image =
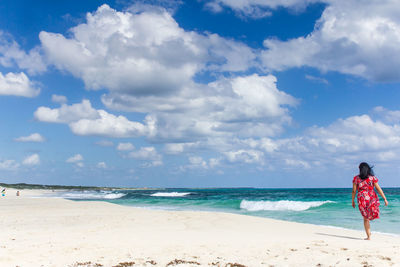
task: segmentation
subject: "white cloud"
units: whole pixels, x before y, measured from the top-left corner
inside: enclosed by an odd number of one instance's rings
[[[297,136],[289,138],[270,137],[248,138],[215,138],[196,143],[196,150],[202,149],[213,150],[223,155],[209,160],[209,162],[198,157],[193,157],[188,165],[181,167],[182,170],[191,169],[201,166],[207,166],[211,168],[224,162],[231,163],[237,163],[254,164],[271,168],[279,168],[287,170],[312,169],[320,170],[332,165],[342,168],[351,168],[363,161],[371,162],[382,165],[387,164],[394,165],[399,163],[400,153],[400,120],[391,118],[398,112],[379,107],[374,109],[376,118],[366,115],[353,116],[343,119],[339,119],[324,127],[310,127]],[[182,150],[177,149],[179,154],[186,151],[182,146]],[[376,110],[381,111],[376,114]]]
[[[354,116],[344,119],[340,119],[327,127],[314,127],[309,130],[309,138],[313,145],[321,147],[329,151],[351,152],[352,153],[369,149],[375,151],[385,149],[390,149],[397,146],[400,146],[400,129],[399,125],[389,125],[379,121],[374,121],[369,115],[362,115],[360,116]]]
[[[38,133],[34,133],[28,136],[24,136],[13,139],[18,142],[44,142],[45,140],[45,138]]]
[[[222,158],[210,158],[209,161],[208,166],[209,164],[209,167],[213,168],[219,165],[220,165]]]
[[[114,137],[133,137],[144,136],[149,139],[169,143],[174,141],[176,145],[167,145],[166,152],[175,153],[183,150],[183,146],[188,147],[198,141],[210,138],[220,137],[220,138],[273,136],[283,131],[283,126],[291,123],[288,107],[297,105],[297,100],[291,96],[277,89],[275,76],[260,76],[256,74],[248,76],[229,78],[222,78],[207,85],[195,85],[182,91],[176,96],[143,96],[137,97],[126,95],[113,95],[103,96],[103,102],[109,108],[148,113],[143,123],[130,121],[125,116],[116,116],[103,110],[95,110],[87,99],[81,103],[70,105],[62,104],[60,108],[39,107],[34,114],[35,118],[40,121],[58,123],[67,123],[70,127],[72,132],[78,135],[94,135]]]
[[[14,160],[2,160],[4,161],[0,161],[0,170],[17,170],[19,167],[21,165]]]
[[[87,89],[92,90],[105,89],[109,91],[102,95],[102,103],[109,109],[143,113],[145,120],[141,122],[133,122],[122,116],[117,116],[102,110],[96,110],[91,107],[89,102],[69,106],[64,104],[59,108],[39,107],[35,113],[35,118],[41,121],[67,123],[74,134],[81,135],[94,135],[123,138],[145,136],[149,141],[167,144],[164,149],[164,153],[177,154],[199,146],[221,152],[234,150],[228,140],[232,139],[272,137],[282,132],[284,127],[292,122],[288,108],[296,106],[297,100],[277,88],[274,75],[249,75],[238,76],[233,72],[242,72],[257,66],[256,51],[242,43],[210,33],[201,33],[184,30],[165,9],[148,7],[144,9],[136,7],[124,12],[118,12],[104,4],[95,12],[87,14],[87,21],[71,29],[71,34],[68,38],[60,34],[41,32],[40,39],[45,53],[50,63],[60,70],[66,71],[83,80]],[[215,74],[215,81],[205,84],[201,84],[194,81],[195,74],[211,71]],[[90,112],[74,112],[73,110],[85,105]],[[138,157],[144,151],[133,151],[132,157]],[[229,78],[224,77],[225,72],[232,72]]]
[[[93,135],[113,137],[136,137],[146,135],[148,131],[148,127],[141,123],[137,122],[133,122],[129,120],[123,116],[116,116],[107,112],[103,110],[97,110],[100,118],[96,119],[81,119],[77,121],[69,123],[72,133],[79,135]]]
[[[130,152],[129,155],[130,158],[133,158],[138,160],[147,161],[151,162],[149,166],[158,166],[163,164],[162,159],[162,155],[159,154],[154,147],[141,147],[140,150]]]
[[[34,83],[31,81],[29,79],[23,72],[19,73],[14,73],[10,72],[4,75],[0,72],[0,95],[8,95],[28,97],[35,97],[40,94],[40,89],[36,87]]]
[[[107,164],[104,162],[98,162],[96,166],[98,167],[96,168],[103,169],[107,169]]]
[[[297,166],[305,169],[309,169],[310,168],[310,164],[307,162],[302,160],[286,159],[285,158],[285,162],[287,165],[297,167]]]
[[[71,38],[67,38],[60,34],[41,32],[39,36],[48,61],[61,70],[67,70],[75,76],[82,79],[88,89],[97,90],[106,88],[111,91],[133,95],[170,95],[190,84],[195,74],[206,69],[209,65],[213,71],[243,71],[254,65],[255,54],[252,49],[241,43],[223,38],[215,34],[200,34],[193,31],[184,31],[166,10],[158,8],[137,12],[118,12],[107,5],[101,5],[96,12],[87,14],[87,22],[70,29],[72,34]]]
[[[71,157],[66,160],[67,163],[75,163],[83,161],[83,156],[80,154],[75,154],[75,155]]]
[[[201,54],[205,52],[199,50],[191,35],[184,32],[167,12],[145,12],[137,14],[118,12],[103,4],[94,14],[87,13],[87,24],[81,24],[71,30],[74,38],[68,39],[59,34],[41,32],[39,37],[50,62],[60,69],[68,70],[75,76],[83,79],[87,88],[95,90],[105,88],[112,90],[148,94],[157,91],[167,93],[174,91],[189,81],[199,67]],[[58,53],[61,47],[64,53]]]
[[[58,123],[69,123],[77,121],[83,119],[96,119],[101,117],[99,113],[96,109],[92,108],[91,104],[89,100],[83,100],[82,103],[75,104],[71,105],[62,104],[60,108],[53,109],[46,107],[39,107],[34,113],[34,117],[38,120],[43,122]]]
[[[194,167],[204,168],[207,169],[208,167],[208,165],[206,161],[204,161],[202,157],[196,156],[191,156],[193,157],[189,157],[189,161],[191,166]]]
[[[24,159],[22,163],[23,165],[32,166],[39,165],[40,163],[40,159],[39,155],[35,153],[36,154],[33,154],[29,156],[28,156]]]
[[[376,120],[368,115],[353,116],[343,119],[338,120],[325,127],[312,127],[308,129],[301,135],[292,138],[282,139],[268,139],[269,146],[264,146],[265,140],[260,139],[256,140],[249,140],[242,142],[242,149],[246,149],[246,145],[254,149],[264,150],[265,162],[271,162],[275,167],[285,165],[289,168],[317,168],[334,164],[342,168],[354,165],[364,160],[369,162],[398,164],[398,159],[400,155],[400,122],[384,122],[378,118],[386,117],[384,113],[390,114],[395,111],[384,110],[380,114]],[[226,156],[233,161],[237,158],[235,153],[230,152]]]
[[[119,143],[117,147],[117,150],[122,151],[127,151],[134,150],[135,148],[133,144],[128,142],[126,143]]]
[[[306,36],[284,41],[273,39],[268,39],[264,41],[265,50],[262,55],[263,65],[270,70],[283,70],[288,68],[305,66],[314,67],[322,71],[333,71],[360,76],[370,80],[379,81],[399,81],[400,73],[400,19],[397,15],[400,11],[400,6],[397,1],[359,1],[355,0],[343,1],[330,0],[328,5],[316,25],[313,32]]]
[[[178,154],[182,153],[186,150],[198,147],[199,146],[199,142],[194,142],[190,143],[169,143],[165,144],[164,148],[164,152],[168,154]]]
[[[53,94],[51,99],[52,101],[53,102],[63,104],[67,102],[67,98],[66,96]]]
[[[175,145],[168,145],[167,149],[171,148],[177,151],[184,149],[178,143],[191,143],[207,138],[241,136],[273,136],[281,132],[284,125],[291,122],[288,107],[297,105],[297,100],[291,96],[277,89],[275,76],[262,76],[255,75],[231,78],[223,78],[203,86],[197,85],[182,91],[178,94],[170,97],[160,96],[137,97],[125,95],[113,95],[103,96],[103,102],[108,108],[140,112],[149,112],[154,124],[154,130],[148,137],[155,140],[175,143]]]
[[[92,107],[89,100],[83,100],[82,103],[73,104],[73,105],[62,104],[60,108],[53,109],[46,107],[40,107],[34,112],[34,116],[38,121],[54,123],[67,123],[74,134],[85,136],[88,135],[94,135],[112,137],[136,137],[150,134],[154,129],[154,125],[150,117],[146,117],[145,124],[128,120],[125,116],[116,116],[107,112],[104,110],[97,110]]]
[[[304,10],[307,5],[313,3],[320,2],[324,1],[320,0],[261,0],[208,0],[205,5],[208,8],[212,11],[218,13],[223,11],[227,7],[231,9],[238,15],[241,17],[257,19],[263,18],[272,15],[272,10],[276,9],[280,7],[289,8],[298,11]]]
[[[263,164],[263,159],[264,154],[262,151],[254,150],[249,150],[239,149],[241,150],[233,151],[229,151],[224,153],[229,162],[233,162],[252,163],[256,163]]]
[[[189,156],[188,159],[189,163],[183,166],[180,166],[179,169],[180,171],[195,170],[207,170],[211,168],[213,168],[219,165],[221,160],[221,158],[210,158],[208,164],[206,160],[199,156]]]
[[[394,123],[400,123],[400,111],[398,110],[393,111],[391,110],[385,109],[385,108],[381,106],[378,106],[373,109],[373,112],[379,116],[381,120],[382,120],[387,123],[393,124]]]
[[[178,154],[183,152],[184,150],[184,143],[168,143],[170,144],[165,144],[164,149],[165,153],[170,154]]]
[[[0,64],[6,67],[11,67],[15,64],[21,69],[26,69],[30,75],[44,72],[47,68],[42,56],[40,47],[36,47],[32,49],[27,54],[25,51],[21,50],[19,45],[8,35],[1,31],[0,32]]]

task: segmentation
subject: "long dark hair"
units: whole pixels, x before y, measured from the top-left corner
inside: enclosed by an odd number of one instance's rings
[[[372,165],[372,167],[367,164],[366,162],[362,162],[361,164],[360,162],[359,168],[360,174],[359,172],[359,177],[363,180],[367,178],[372,175],[373,177],[374,173],[372,169],[373,167]]]

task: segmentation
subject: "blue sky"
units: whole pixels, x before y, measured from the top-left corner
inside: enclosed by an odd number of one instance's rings
[[[400,70],[400,8],[396,1],[281,0],[261,1],[256,0],[140,1],[27,1],[16,0],[0,2],[0,180],[12,184],[17,182],[74,185],[176,187],[348,187],[362,160],[373,164],[382,186],[399,186],[400,125],[399,92]]]

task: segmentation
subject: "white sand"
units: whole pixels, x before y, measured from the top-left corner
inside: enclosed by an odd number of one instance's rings
[[[16,190],[9,189],[6,196],[0,198],[0,266],[94,266],[99,263],[105,266],[130,266],[119,264],[135,262],[135,266],[165,266],[176,259],[185,262],[176,266],[241,266],[234,263],[246,266],[400,266],[400,237],[372,233],[372,241],[364,241],[364,232],[231,214],[209,212],[159,211],[120,206],[103,202],[87,201],[76,202],[62,199],[32,197],[42,195],[47,191],[22,190],[20,198],[15,196]],[[359,217],[355,217],[354,223],[363,223]]]

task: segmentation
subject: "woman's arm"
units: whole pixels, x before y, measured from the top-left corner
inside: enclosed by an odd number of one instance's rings
[[[381,188],[378,183],[374,183],[374,185],[378,192],[384,200],[385,202],[385,206],[388,206],[388,202],[384,194],[382,189]]]
[[[352,198],[352,205],[354,209],[355,207],[355,202],[354,201],[356,193],[357,187],[356,189],[356,184],[353,183]]]

